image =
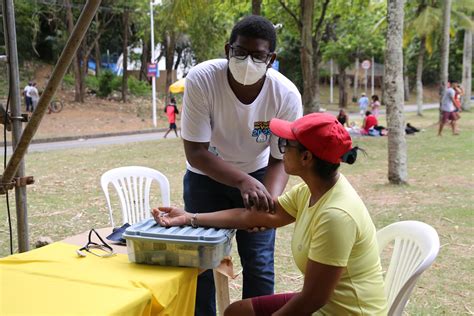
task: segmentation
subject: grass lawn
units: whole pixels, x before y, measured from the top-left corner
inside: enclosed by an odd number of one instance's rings
[[[404,186],[389,185],[387,179],[387,138],[355,138],[354,143],[366,149],[368,157],[361,156],[354,166],[343,165],[341,169],[361,195],[371,213],[377,229],[399,220],[421,220],[431,225],[438,231],[441,241],[440,253],[434,264],[420,279],[407,309],[409,314],[420,315],[449,315],[472,314],[474,300],[472,271],[474,271],[473,248],[473,176],[474,172],[473,157],[474,113],[463,113],[460,123],[461,136],[452,136],[449,130],[445,130],[443,137],[436,137],[437,111],[430,111],[420,118],[411,113],[407,115],[406,121],[424,130],[416,135],[407,137],[408,151],[409,184]],[[102,173],[112,168],[127,165],[142,165],[158,169],[168,176],[172,190],[172,203],[182,207],[182,178],[185,168],[185,160],[181,142],[176,139],[161,139],[153,142],[28,154],[26,160],[26,174],[35,176],[36,183],[28,188],[28,205],[30,238],[33,243],[40,236],[50,236],[54,241],[97,227],[108,227],[108,213],[99,180]],[[303,280],[292,259],[290,248],[290,241],[293,227],[289,226],[278,230],[275,261],[276,273],[276,292],[293,291],[301,288]],[[0,256],[8,255],[8,228],[5,203],[2,203],[0,214]],[[241,286],[241,275],[231,283],[231,294],[233,301],[239,297]],[[15,215],[14,196],[11,191],[10,196],[11,213]],[[298,183],[299,179],[291,178],[288,187]],[[15,241],[16,246],[16,224],[13,218]],[[153,199],[153,205],[159,204],[159,200]],[[236,258],[236,271],[240,269]],[[381,124],[386,124],[382,117]]]

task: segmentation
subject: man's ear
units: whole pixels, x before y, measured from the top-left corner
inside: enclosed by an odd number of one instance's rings
[[[268,65],[267,68],[271,68],[274,61],[276,60],[277,55],[274,51],[274,53],[272,53],[272,56]]]
[[[231,44],[227,43],[225,45],[225,54],[228,61],[229,59],[230,45]]]

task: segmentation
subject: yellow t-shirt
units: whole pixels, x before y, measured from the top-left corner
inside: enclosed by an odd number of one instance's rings
[[[295,218],[295,227],[292,239],[292,251],[294,259],[300,270],[304,275],[308,258],[319,263],[345,268],[329,302],[312,315],[387,315],[386,298],[384,292],[384,285],[377,244],[375,227],[363,202],[357,193],[345,177],[341,174],[336,184],[317,201],[313,206],[309,207],[311,194],[308,186],[304,183],[297,185],[291,190],[279,197],[279,202],[286,212]]]

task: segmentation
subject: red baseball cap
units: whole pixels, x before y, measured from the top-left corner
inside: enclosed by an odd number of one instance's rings
[[[311,113],[300,118],[293,122],[291,122],[275,118],[270,121],[270,130],[276,136],[290,140],[295,140],[300,143],[317,157],[325,161],[336,164],[342,162],[342,156],[352,149],[352,141],[350,135],[343,126],[337,120],[335,116],[325,113]]]

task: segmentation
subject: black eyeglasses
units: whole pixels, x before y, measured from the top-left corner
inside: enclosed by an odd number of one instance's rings
[[[280,153],[284,154],[286,152],[286,148],[289,147],[297,148],[300,150],[305,150],[306,148],[300,144],[291,144],[288,139],[283,138],[279,138],[278,141],[278,146]]]
[[[270,59],[274,53],[270,53],[262,51],[258,51],[250,52],[245,49],[242,48],[237,46],[237,47],[230,45],[230,47],[232,51],[232,57],[234,57],[239,60],[244,60],[248,57],[246,56],[251,56],[252,60],[256,63],[267,63]]]
[[[82,251],[86,251],[96,256],[101,257],[110,257],[115,255],[115,252],[114,252],[112,247],[106,243],[98,233],[93,229],[91,229],[88,236],[88,242],[85,246],[81,248],[76,250],[77,255],[81,257],[85,257],[87,255]],[[92,241],[92,233],[94,233],[99,240],[100,240],[101,244]]]

